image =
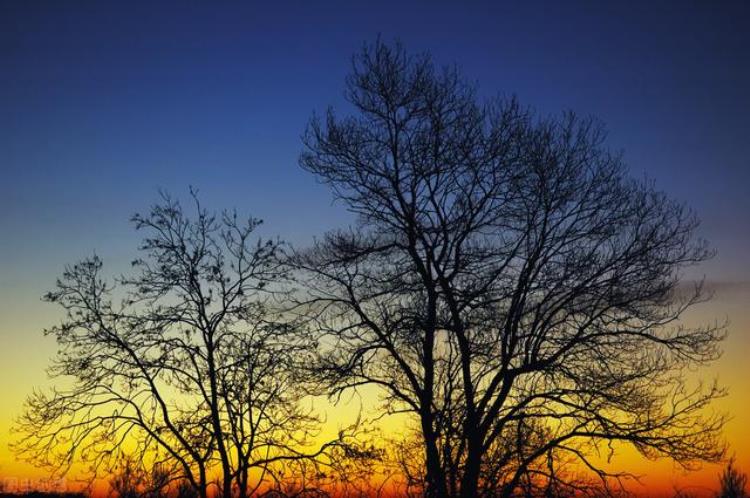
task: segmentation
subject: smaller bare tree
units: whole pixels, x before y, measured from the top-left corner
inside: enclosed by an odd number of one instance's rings
[[[142,256],[133,262],[133,273],[109,283],[102,275],[103,261],[95,256],[66,269],[55,290],[44,296],[47,301],[61,305],[67,315],[61,324],[45,331],[56,339],[60,349],[49,372],[63,387],[31,395],[17,426],[19,436],[13,447],[22,457],[65,473],[75,461],[90,463],[92,478],[112,472],[123,458],[124,448],[140,462],[154,461],[170,472],[171,478],[187,481],[201,498],[207,498],[215,469],[219,473],[218,489],[224,498],[236,492],[243,498],[286,462],[325,457],[345,436],[315,449],[305,447],[319,422],[315,414],[302,408],[305,379],[295,370],[306,345],[270,303],[274,283],[284,276],[278,258],[280,242],[251,239],[260,221],[253,218],[243,221],[232,211],[217,216],[203,209],[192,191],[196,215],[191,218],[178,202],[167,195],[146,214],[132,217],[136,228],[147,233],[141,246]],[[126,482],[116,482],[124,495],[133,491]],[[258,469],[257,483],[249,484],[251,469]]]

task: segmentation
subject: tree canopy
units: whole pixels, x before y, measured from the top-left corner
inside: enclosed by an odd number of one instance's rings
[[[685,310],[706,298],[700,282],[690,289],[680,283],[681,270],[710,258],[712,250],[696,236],[697,219],[687,208],[645,182],[631,179],[621,156],[607,150],[602,125],[568,112],[559,117],[540,117],[513,99],[479,100],[475,86],[466,83],[455,67],[436,69],[428,55],[413,55],[379,41],[356,54],[345,94],[354,112],[341,118],[330,108],[323,118],[313,117],[305,135],[301,166],[315,175],[357,218],[356,227],[329,233],[313,249],[297,252],[294,262],[311,295],[304,303],[310,326],[324,338],[317,370],[335,393],[365,384],[380,385],[389,411],[412,413],[423,450],[423,490],[429,496],[511,496],[526,478],[559,480],[543,461],[551,456],[572,455],[608,482],[609,474],[590,459],[590,448],[617,441],[631,444],[647,457],[667,456],[686,466],[696,460],[720,458],[723,450],[718,438],[723,419],[705,415],[704,407],[723,392],[716,386],[689,390],[681,380],[684,369],[716,359],[723,327],[686,328],[679,320]]]

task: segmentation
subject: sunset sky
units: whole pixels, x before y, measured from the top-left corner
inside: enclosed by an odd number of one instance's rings
[[[233,207],[266,220],[261,234],[280,237],[302,247],[327,230],[348,224],[352,217],[331,200],[330,192],[297,166],[301,134],[313,111],[330,105],[346,111],[342,90],[352,54],[366,41],[400,39],[409,51],[430,51],[438,64],[457,64],[484,96],[514,95],[544,115],[568,109],[599,118],[608,126],[610,148],[622,151],[634,177],[652,178],[658,188],[691,206],[703,221],[700,233],[717,249],[717,257],[686,276],[693,279],[705,276],[717,293],[713,302],[697,307],[687,319],[693,323],[729,319],[730,334],[722,360],[695,376],[720,380],[731,392],[717,407],[732,414],[725,434],[741,467],[750,472],[750,432],[745,411],[750,404],[750,58],[750,2],[622,2],[618,7],[609,2],[429,2],[423,1],[186,3],[50,1],[0,1],[0,340],[0,478],[39,478],[45,473],[15,460],[7,447],[11,424],[31,389],[48,385],[45,370],[56,344],[41,331],[61,319],[58,309],[39,300],[67,264],[96,252],[114,272],[128,267],[138,241],[127,219],[153,202],[160,187],[183,197],[190,184],[200,190],[202,201],[211,208]],[[614,464],[646,475],[644,483],[669,495],[675,487],[714,485],[718,467],[710,466],[693,475],[684,475],[668,462],[647,463],[626,452]],[[338,406],[328,414],[333,419],[352,410]]]

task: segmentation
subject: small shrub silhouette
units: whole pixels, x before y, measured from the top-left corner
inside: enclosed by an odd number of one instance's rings
[[[736,468],[734,458],[732,458],[720,476],[720,490],[718,494],[718,498],[746,498],[747,496],[745,489],[747,479],[747,475]]]

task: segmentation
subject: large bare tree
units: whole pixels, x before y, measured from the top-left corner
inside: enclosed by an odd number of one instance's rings
[[[689,389],[684,381],[685,370],[717,358],[723,327],[686,328],[679,320],[685,310],[706,298],[701,285],[681,285],[681,270],[711,257],[711,250],[694,233],[699,223],[690,211],[644,181],[631,180],[620,156],[606,149],[602,127],[568,112],[557,118],[538,117],[512,99],[481,101],[455,68],[436,69],[427,55],[414,56],[379,41],[355,56],[345,95],[355,113],[341,119],[330,109],[322,119],[314,116],[305,135],[300,164],[328,186],[358,220],[353,228],[329,233],[313,247],[292,258],[310,294],[303,307],[311,328],[320,334],[319,372],[334,394],[365,384],[381,386],[389,412],[410,412],[419,431],[424,461],[424,489],[429,497],[509,496],[519,491],[534,468],[548,479],[559,479],[540,470],[551,454],[572,456],[608,482],[612,476],[591,457],[591,449],[614,443],[630,444],[648,458],[669,457],[684,465],[722,455],[719,433],[723,420],[704,410],[722,391],[714,385]]]
[[[95,256],[66,269],[55,290],[45,295],[47,301],[59,304],[67,314],[61,324],[48,330],[60,347],[49,373],[57,381],[52,391],[32,394],[18,423],[19,436],[14,449],[27,458],[64,472],[72,463],[89,463],[94,477],[109,473],[125,458],[148,465],[153,463],[176,479],[184,479],[205,498],[218,470],[218,490],[223,497],[251,495],[261,484],[272,485],[280,464],[323,457],[343,440],[312,448],[310,437],[318,433],[319,418],[303,404],[305,379],[297,374],[306,345],[294,331],[294,324],[282,319],[267,302],[281,274],[278,242],[252,239],[259,220],[240,220],[233,211],[216,216],[202,208],[193,192],[196,210],[193,218],[168,194],[146,214],[133,217],[134,226],[146,234],[140,249],[143,256],[132,263],[134,271],[110,284],[102,274],[102,260]]]

